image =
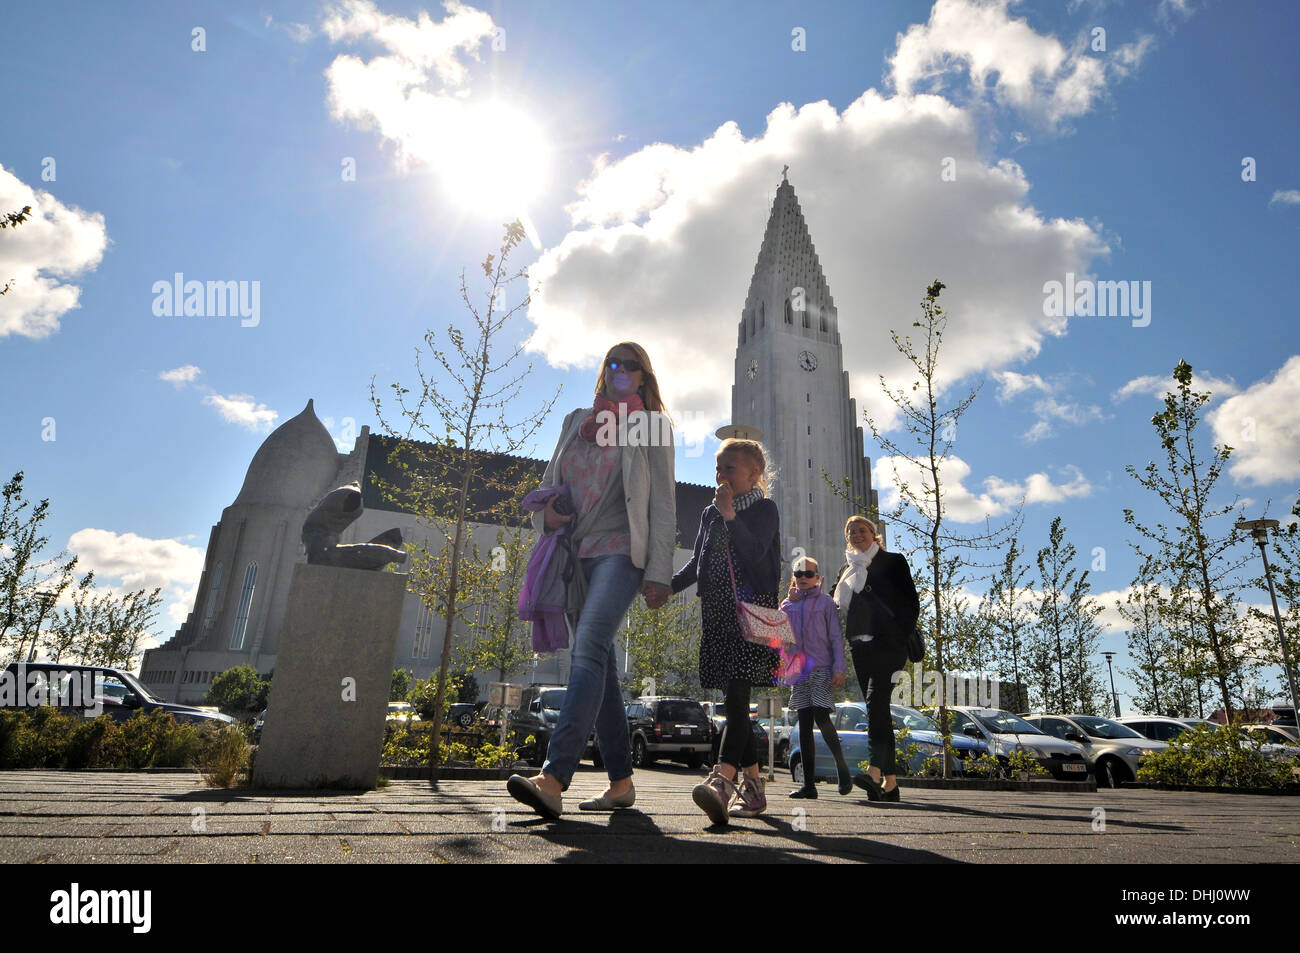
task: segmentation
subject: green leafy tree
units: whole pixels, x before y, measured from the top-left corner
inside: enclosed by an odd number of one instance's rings
[[[389,387],[402,422],[391,418],[372,382],[371,396],[377,417],[388,433],[406,438],[390,460],[402,475],[404,486],[380,486],[387,497],[416,512],[435,543],[412,543],[411,585],[431,612],[445,619],[429,760],[436,772],[455,624],[465,593],[481,592],[488,569],[472,560],[471,489],[477,491],[486,480],[481,457],[488,450],[513,454],[529,442],[551,410],[558,393],[520,421],[507,420],[507,411],[518,407],[522,384],[532,365],[520,371],[511,367],[524,351],[522,342],[500,356],[500,339],[511,319],[530,303],[527,296],[510,308],[504,302],[512,282],[527,278],[525,271],[509,272],[507,261],[526,233],[517,220],[507,226],[499,253],[483,260],[486,306],[482,311],[472,301],[463,270],[460,282],[461,299],[475,322],[471,339],[454,324],[446,328],[451,350],[445,352],[432,328],[424,336],[424,351],[416,349],[417,384],[412,388],[396,382]],[[498,523],[506,521],[499,505],[494,513]],[[416,443],[414,436],[421,435],[432,443]],[[440,370],[428,367],[430,359]]]
[[[518,618],[518,599],[534,544],[534,535],[528,528],[507,525],[498,530],[495,544],[486,561],[486,571],[475,573],[474,578],[481,583],[479,590],[468,597],[474,609],[469,618],[470,641],[457,647],[455,658],[457,664],[470,672],[493,673],[496,682],[505,682],[510,673],[520,671],[529,663],[533,655],[529,625]]]
[[[271,683],[270,679],[264,679],[249,665],[241,665],[229,669],[214,677],[205,699],[205,704],[215,705],[224,713],[236,717],[246,718],[266,708]]]
[[[9,660],[22,661],[35,653],[40,626],[48,615],[50,609],[68,590],[84,591],[92,582],[93,574],[87,574],[78,581],[73,577],[78,558],[65,552],[42,558],[50,539],[43,531],[43,525],[49,516],[50,501],[44,498],[34,505],[23,496],[24,473],[19,470],[3,487],[3,502],[0,506],[0,650]]]
[[[0,230],[8,228],[11,229],[24,222],[29,218],[32,210],[30,206],[26,206],[18,212],[10,212],[0,215]],[[7,294],[13,283],[11,278],[0,290],[0,296]]]
[[[1154,494],[1172,517],[1172,524],[1140,522],[1133,509],[1124,509],[1125,521],[1139,532],[1146,542],[1137,546],[1140,556],[1152,555],[1165,573],[1186,584],[1192,597],[1185,605],[1188,623],[1194,623],[1206,667],[1205,674],[1217,691],[1225,713],[1231,720],[1234,695],[1240,698],[1248,664],[1243,652],[1244,626],[1238,621],[1236,609],[1237,572],[1246,560],[1231,550],[1237,539],[1229,518],[1237,502],[1215,505],[1215,488],[1233,448],[1214,445],[1207,456],[1197,447],[1196,434],[1202,410],[1212,395],[1192,390],[1193,367],[1181,360],[1174,371],[1175,389],[1164,396],[1164,409],[1152,418],[1164,456],[1161,462],[1150,461],[1141,471],[1131,465],[1125,468],[1142,487]]]
[[[656,610],[649,610],[642,600],[636,600],[629,611],[626,625],[620,635],[628,660],[628,676],[634,696],[650,691],[662,695],[689,695],[696,698],[702,690],[698,680],[698,642],[700,627],[698,599],[680,594]]]
[[[1077,552],[1074,546],[1066,541],[1062,519],[1057,517],[1051,522],[1048,545],[1037,552],[1040,582],[1039,586],[1038,623],[1035,628],[1033,652],[1037,688],[1044,710],[1066,713],[1069,709],[1065,675],[1065,656],[1070,625],[1068,599],[1068,593],[1077,571],[1072,565]]]
[[[1012,536],[1001,566],[993,577],[984,610],[987,618],[994,632],[996,669],[1000,678],[1023,686],[1026,645],[1034,615],[1032,605],[1034,595],[1031,587],[1025,581],[1030,571],[1029,566],[1021,561],[1023,554],[1017,537]]]
[[[393,671],[390,692],[390,701],[402,701],[406,699],[410,690],[412,673],[405,669],[398,668]]]
[[[1147,557],[1143,562],[1123,601],[1116,601],[1116,608],[1127,624],[1127,648],[1134,665],[1122,672],[1134,682],[1133,704],[1141,711],[1163,713],[1172,701],[1167,683],[1178,676],[1175,668],[1176,644],[1161,620],[1162,596],[1153,558]]]

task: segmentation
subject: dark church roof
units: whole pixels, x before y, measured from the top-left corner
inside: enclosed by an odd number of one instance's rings
[[[362,483],[363,504],[366,509],[413,513],[415,509],[400,500],[410,493],[411,481],[402,464],[417,470],[441,470],[444,484],[458,486],[461,478],[456,461],[456,452],[427,442],[407,440],[371,433],[369,437]],[[474,522],[523,526],[530,525],[529,514],[518,508],[512,515],[496,516],[492,510],[506,504],[515,489],[528,490],[540,485],[548,461],[500,453],[476,452],[477,473],[470,488],[467,518]],[[676,485],[677,546],[688,549],[692,547],[698,530],[701,511],[712,501],[715,488],[678,481]],[[392,487],[388,494],[382,491],[381,484]],[[394,460],[394,450],[400,451]]]

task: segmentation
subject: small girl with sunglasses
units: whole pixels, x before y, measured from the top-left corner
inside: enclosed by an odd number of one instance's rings
[[[836,762],[840,795],[848,794],[852,789],[852,777],[843,756],[837,733],[830,719],[834,704],[831,690],[845,685],[845,663],[843,639],[836,605],[833,599],[822,591],[818,563],[810,557],[802,556],[793,562],[793,578],[787,598],[780,607],[788,617],[795,635],[792,658],[787,664],[788,677],[795,679],[789,706],[798,712],[800,749],[804,773],[804,786],[789,795],[794,798],[817,798],[813,728],[814,722]]]

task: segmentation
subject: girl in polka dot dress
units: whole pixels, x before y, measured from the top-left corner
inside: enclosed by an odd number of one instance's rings
[[[693,800],[717,824],[725,824],[729,816],[753,816],[765,810],[766,802],[749,711],[751,687],[772,685],[779,662],[777,651],[743,640],[737,613],[737,600],[777,608],[780,569],[779,516],[775,503],[766,497],[766,460],[762,445],[755,441],[727,439],[718,450],[716,465],[717,490],[713,502],[704,510],[691,561],[674,576],[671,589],[675,594],[696,582],[703,609],[699,675],[702,687],[722,690],[726,696],[727,730],[718,763],[707,779],[693,790]],[[738,787],[735,780],[743,773],[743,783]]]

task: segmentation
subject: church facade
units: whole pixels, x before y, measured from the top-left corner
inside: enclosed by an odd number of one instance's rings
[[[829,490],[821,474],[824,468],[837,482],[847,478],[853,497],[874,504],[869,465],[842,361],[837,312],[791,184],[784,179],[777,191],[740,320],[732,397],[732,422],[761,430],[776,475],[771,490],[781,512],[783,557],[787,562],[801,550],[818,559],[825,573],[834,574],[842,560],[844,522],[856,509]],[[217,674],[244,664],[264,675],[273,671],[294,564],[307,561],[300,534],[305,516],[331,489],[354,481],[362,487],[365,511],[345,532],[341,542],[362,542],[397,526],[407,541],[423,541],[431,550],[439,546],[415,514],[383,498],[373,478],[390,476],[391,439],[362,430],[350,452],[340,452],[309,401],[304,410],[271,433],[253,457],[238,495],[211,531],[193,610],[171,639],[144,654],[139,677],[152,692],[167,701],[201,702]],[[426,678],[439,667],[444,621],[431,613],[414,593],[407,593],[394,665]],[[678,539],[673,568],[680,568],[689,558],[702,509],[712,500],[712,487],[677,483]],[[567,684],[568,652],[537,656],[527,670],[511,674],[514,681]],[[540,481],[547,461],[510,458]],[[472,527],[479,540],[495,538],[496,525],[476,524]],[[454,639],[472,637],[458,619]],[[482,689],[496,674],[479,673]],[[693,589],[678,597],[693,599]]]

